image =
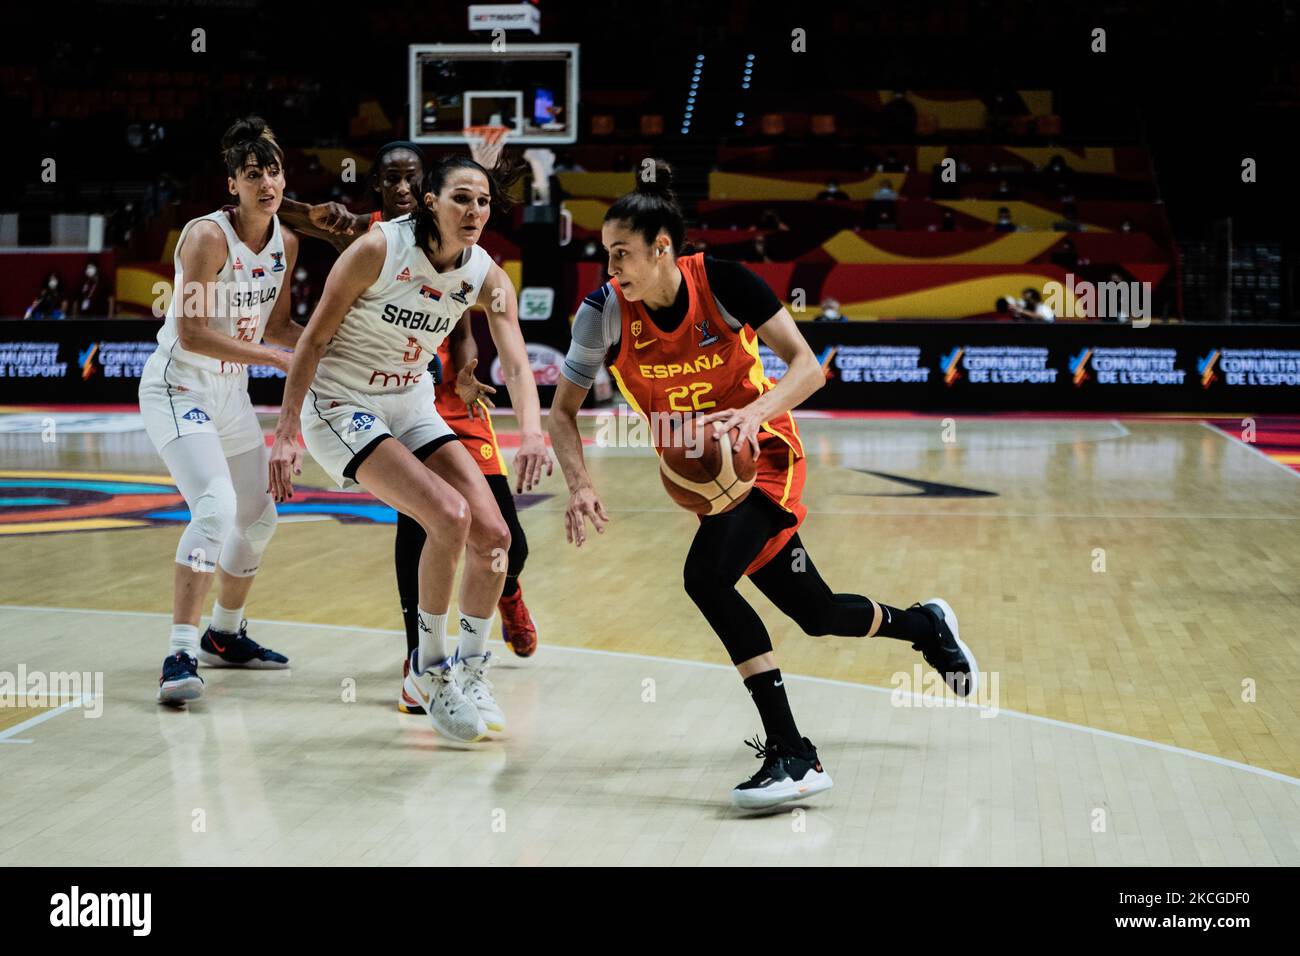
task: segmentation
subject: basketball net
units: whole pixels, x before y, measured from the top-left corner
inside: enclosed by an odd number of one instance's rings
[[[464,127],[464,134],[472,156],[477,163],[490,170],[495,167],[503,149],[510,127],[494,125],[479,125]]]

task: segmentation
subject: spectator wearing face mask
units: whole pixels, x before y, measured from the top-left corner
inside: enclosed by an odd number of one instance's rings
[[[107,295],[97,265],[94,261],[88,261],[85,267],[78,295],[72,306],[72,318],[108,317],[110,311],[108,307]]]
[[[846,201],[850,198],[847,193],[841,190],[837,180],[833,179],[827,181],[826,188],[817,195],[817,200],[822,201]]]
[[[50,273],[47,277],[43,286],[25,313],[24,319],[41,320],[60,320],[66,318],[66,303],[63,296],[61,283],[56,273]]]
[[[307,271],[300,263],[295,269],[291,286],[292,315],[295,321],[305,325],[309,319],[315,304],[314,290]]]
[[[814,321],[823,322],[842,322],[847,321],[847,317],[840,311],[840,303],[835,299],[831,297],[826,297],[821,300],[820,305],[821,312],[815,317]]]
[[[1010,211],[1008,207],[999,207],[997,220],[993,227],[994,231],[1001,232],[1014,232],[1018,230],[1017,225],[1012,221]]]

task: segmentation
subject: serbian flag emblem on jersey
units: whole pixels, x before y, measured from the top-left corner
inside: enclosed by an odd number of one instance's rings
[[[435,301],[439,301],[442,295],[441,291],[435,288],[422,284],[420,288],[420,295]]]
[[[252,278],[263,278],[265,275],[265,270],[261,267],[256,267],[256,266],[252,268],[251,273]]]

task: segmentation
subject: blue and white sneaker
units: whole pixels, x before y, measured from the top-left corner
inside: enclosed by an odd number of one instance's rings
[[[198,673],[198,661],[183,651],[179,651],[164,659],[157,697],[158,702],[173,705],[177,705],[200,698],[203,691],[204,682]]]
[[[232,667],[256,669],[283,669],[289,666],[288,658],[277,652],[261,646],[248,637],[246,631],[247,621],[243,620],[237,633],[229,633],[215,630],[210,627],[205,631],[200,641],[198,658],[201,663],[214,667]]]

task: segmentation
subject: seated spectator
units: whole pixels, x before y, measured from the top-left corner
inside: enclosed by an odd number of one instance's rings
[[[908,166],[900,160],[895,152],[891,150],[886,155],[885,159],[878,167],[877,172],[903,173],[907,172]]]
[[[941,215],[941,221],[937,224],[931,223],[928,227],[928,231],[932,232],[936,231],[949,232],[957,231],[956,221],[954,212],[950,209],[944,209]]]
[[[1056,317],[1052,309],[1044,303],[1038,290],[1031,288],[1026,288],[1022,293],[1022,298],[1018,299],[1010,297],[1004,300],[1000,300],[999,305],[1005,303],[1007,311],[1017,320],[1032,321],[1054,322]]]
[[[873,199],[880,201],[894,201],[898,199],[898,194],[894,189],[891,180],[886,179],[882,181],[881,185],[875,193]]]
[[[891,100],[882,107],[882,129],[888,135],[902,140],[912,136],[915,132],[917,115],[915,107],[906,97],[904,91],[895,91]]]
[[[95,261],[88,261],[85,267],[82,281],[77,299],[72,304],[72,318],[101,317],[108,317],[109,311],[106,291],[103,286]]]
[[[295,321],[305,325],[309,319],[315,304],[315,295],[306,268],[300,264],[295,269],[290,291],[292,307],[292,315]]]
[[[1120,227],[1120,231],[1127,234],[1131,233],[1135,231],[1135,227],[1132,221],[1128,219],[1122,221]]]
[[[1072,239],[1066,238],[1050,256],[1051,261],[1062,268],[1069,270],[1077,268],[1080,263],[1080,258]]]
[[[1080,232],[1085,231],[1085,227],[1078,217],[1077,204],[1072,201],[1065,201],[1062,208],[1062,219],[1053,223],[1053,230],[1060,232]]]
[[[750,249],[746,256],[745,261],[752,262],[770,263],[774,261],[768,254],[766,248],[766,240],[764,235],[758,234],[753,239],[750,245]]]
[[[849,201],[849,196],[839,188],[838,180],[832,179],[827,181],[826,188],[816,196],[817,200],[822,201]]]
[[[38,294],[24,314],[24,319],[41,320],[47,319],[60,320],[66,318],[66,303],[63,297],[61,281],[55,273],[50,273]]]
[[[831,297],[826,297],[821,300],[820,307],[820,312],[814,319],[814,321],[825,322],[842,322],[847,321],[847,317],[840,311],[840,303],[835,299]]]
[[[997,220],[993,227],[993,231],[1004,232],[1017,232],[1019,227],[1012,221],[1009,207],[999,207],[998,212]]]
[[[880,210],[877,214],[872,224],[874,229],[879,230],[897,230],[898,226],[894,215],[888,210]]]
[[[1019,194],[1018,190],[1011,186],[1008,180],[1004,178],[999,180],[999,182],[994,192],[994,198],[1008,200],[1014,200],[1019,198]]]
[[[772,208],[765,208],[760,216],[759,228],[770,231],[789,231],[790,227],[783,221],[776,210]]]

